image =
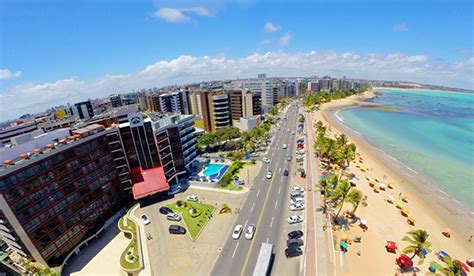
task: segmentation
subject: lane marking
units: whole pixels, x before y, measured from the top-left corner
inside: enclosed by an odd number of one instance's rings
[[[259,225],[261,224],[261,221],[263,217],[264,212],[266,208],[270,193],[271,192],[274,181],[275,178],[272,178],[263,203],[263,207],[260,212],[256,225],[256,230],[254,235],[257,236],[260,229]],[[240,275],[244,276],[245,271],[249,261],[250,255],[251,253],[256,239],[252,239],[251,243],[246,256]],[[267,241],[268,243],[268,239],[267,237]]]
[[[234,258],[236,252],[239,245],[239,243],[237,243],[237,246],[236,246],[232,255],[232,258]]]
[[[274,217],[272,217],[270,227],[272,227],[274,219]]]
[[[256,198],[257,196],[258,198],[260,191],[261,190],[258,190]]]
[[[247,219],[244,225],[244,227],[247,225],[248,221],[248,219]]]
[[[255,206],[255,204],[254,202],[251,208],[250,212],[252,212]]]
[[[278,196],[280,194],[281,186],[279,186],[278,192]]]
[[[278,200],[276,200],[275,205],[275,209],[276,209],[278,204]]]
[[[267,237],[266,242],[267,244],[269,241],[269,237]]]

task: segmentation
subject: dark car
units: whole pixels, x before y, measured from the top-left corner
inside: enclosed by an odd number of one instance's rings
[[[290,239],[288,240],[287,241],[287,247],[299,247],[303,245],[304,243],[302,239]]]
[[[288,169],[285,168],[283,172],[284,177],[285,176],[288,176],[289,174],[289,173]]]
[[[286,249],[285,250],[285,255],[287,258],[299,256],[303,254],[303,252],[301,248],[297,247],[290,247]]]
[[[180,235],[186,234],[186,230],[185,228],[178,225],[170,225],[169,228],[169,233],[172,234],[182,234]]]
[[[295,239],[299,238],[303,236],[303,232],[300,230],[295,230],[288,233],[288,239]]]
[[[162,214],[166,215],[170,213],[173,213],[173,210],[167,207],[163,206],[159,208],[159,212]]]

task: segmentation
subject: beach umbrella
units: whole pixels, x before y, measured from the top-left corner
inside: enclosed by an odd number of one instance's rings
[[[399,267],[403,268],[407,267],[408,268],[413,266],[413,263],[411,259],[406,255],[400,255],[396,260],[396,262]]]
[[[442,232],[443,235],[449,238],[451,235],[451,229],[449,228],[445,228]]]
[[[393,252],[394,251],[398,249],[398,247],[396,243],[397,242],[391,241],[387,241],[386,248],[388,250]]]
[[[347,233],[343,233],[342,238],[343,240],[347,240],[348,238],[348,234]]]
[[[379,185],[380,189],[385,190],[387,186],[385,185],[387,184],[382,184],[382,183]]]
[[[446,258],[451,258],[448,253],[445,252],[445,251],[441,251],[440,250],[439,255],[441,259]]]
[[[364,219],[360,219],[360,224],[363,225],[367,226],[367,221]]]
[[[415,220],[413,217],[408,217],[408,223],[412,225],[414,225],[416,221]]]
[[[406,216],[407,214],[408,216],[409,211],[407,210],[409,209],[403,208],[402,207],[401,214]]]
[[[349,248],[348,247],[348,244],[346,242],[342,241],[341,243],[341,247],[345,249]]]
[[[390,195],[387,195],[387,200],[388,202],[393,203],[394,202],[394,198]]]
[[[401,209],[402,207],[403,209],[403,205],[404,205],[402,201],[399,199],[396,201],[396,207]]]
[[[458,260],[455,260],[456,263],[457,261],[460,265],[463,271],[468,272],[470,272],[470,270],[468,266],[462,262]]]

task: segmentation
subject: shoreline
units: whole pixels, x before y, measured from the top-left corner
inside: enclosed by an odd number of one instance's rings
[[[357,152],[364,157],[364,164],[373,169],[363,175],[352,163],[349,169],[361,178],[365,175],[381,178],[386,175],[396,185],[393,190],[383,191],[377,195],[364,183],[366,179],[360,179],[357,186],[364,194],[369,196],[369,201],[376,201],[376,203],[369,202],[369,206],[359,211],[361,217],[389,225],[399,223],[399,229],[392,229],[391,237],[385,229],[375,233],[376,238],[372,237],[380,242],[391,239],[403,243],[401,239],[409,230],[421,228],[427,230],[432,238],[433,250],[448,250],[457,254],[453,257],[463,260],[471,257],[474,252],[473,248],[467,240],[474,232],[473,220],[474,216],[467,206],[461,203],[421,175],[378,147],[365,136],[352,129],[339,120],[336,113],[341,110],[361,105],[365,101],[369,101],[377,96],[376,90],[372,89],[360,95],[355,95],[348,98],[335,101],[322,105],[320,111],[315,112],[312,118],[314,122],[320,120],[329,127],[331,136],[342,133],[346,134],[350,141],[357,145]],[[396,197],[399,192],[410,197],[407,207],[417,220],[416,227],[408,226],[405,222],[400,225],[400,220],[394,206],[385,202],[383,194],[391,194]],[[347,261],[351,269],[346,274],[369,272],[359,267],[360,257],[349,255]],[[450,239],[445,238],[441,233],[446,226],[452,229],[452,235]],[[395,217],[385,217],[379,213],[394,213]],[[386,265],[393,264],[394,258],[386,260]],[[375,247],[372,241],[370,245],[361,246],[361,250],[366,246]],[[423,268],[429,262],[425,261]],[[375,209],[369,211],[375,205]]]
[[[405,88],[387,87],[373,87],[374,90],[393,90],[412,91],[418,91],[437,92],[455,93],[458,94],[474,94],[474,90],[473,92],[466,92],[447,90],[438,90],[426,88]]]

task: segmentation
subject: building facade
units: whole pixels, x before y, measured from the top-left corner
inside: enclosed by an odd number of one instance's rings
[[[216,131],[217,129],[229,126],[232,126],[231,113],[231,106],[229,94],[222,90],[217,91],[205,91],[199,92],[199,97],[201,108],[202,115],[204,123],[204,127],[206,131],[211,132]]]
[[[74,104],[74,106],[72,108],[72,113],[73,115],[77,115],[79,118],[84,120],[87,119],[92,118],[94,115],[93,107],[92,106],[91,101],[83,101],[85,102],[81,102]]]
[[[11,138],[12,138],[19,135],[31,132],[32,132],[39,129],[38,128],[37,124],[33,121],[29,122],[18,122],[15,124],[5,128],[0,129],[0,145],[2,144],[6,145],[11,143]]]
[[[186,91],[182,91],[178,92],[173,92],[162,94],[160,95],[159,99],[161,112],[178,113],[185,115],[186,114],[190,114],[189,107],[188,96],[188,92]]]
[[[79,134],[72,135],[62,130],[41,137],[41,141],[35,141],[21,145],[15,152],[7,151],[0,152],[4,164],[0,169],[0,235],[10,248],[22,256],[27,257],[48,266],[61,265],[64,259],[79,243],[97,232],[111,216],[124,207],[129,199],[125,190],[127,182],[120,178],[122,173],[127,171],[126,164],[114,162],[123,155],[117,129],[102,130],[83,137]],[[18,150],[24,150],[19,159],[7,158],[12,154],[17,155]],[[39,142],[43,144],[41,148],[30,148],[37,146]],[[42,143],[52,138],[46,145]],[[33,154],[25,153],[30,150]]]

